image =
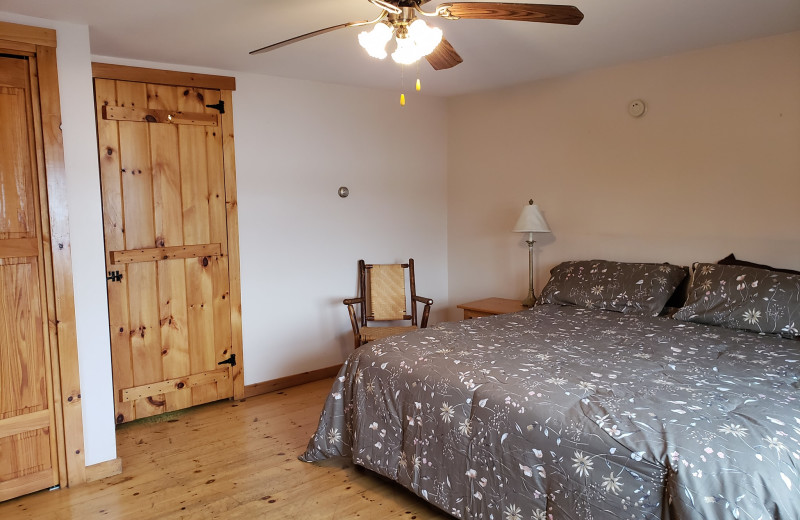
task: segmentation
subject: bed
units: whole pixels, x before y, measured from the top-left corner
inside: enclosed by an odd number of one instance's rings
[[[760,518],[800,519],[800,343],[795,323],[800,324],[800,276],[744,266],[697,264],[688,289],[688,301],[672,316],[657,316],[684,276],[658,264],[621,264],[590,261],[557,265],[543,293],[543,304],[519,313],[442,324],[369,344],[356,350],[345,362],[324,405],[318,428],[301,459],[310,462],[340,455],[395,481],[457,518],[500,520]]]

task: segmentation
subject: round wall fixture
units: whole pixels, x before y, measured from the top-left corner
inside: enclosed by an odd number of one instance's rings
[[[646,109],[646,105],[644,101],[640,99],[637,99],[630,102],[628,106],[628,113],[633,117],[640,117],[645,114]]]
[[[342,198],[346,198],[349,194],[349,190],[347,187],[343,186],[338,189],[338,195]]]

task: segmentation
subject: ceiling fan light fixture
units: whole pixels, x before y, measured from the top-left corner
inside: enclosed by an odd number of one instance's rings
[[[579,25],[585,16],[576,6],[524,3],[488,2],[443,2],[431,12],[422,10],[421,6],[430,0],[367,0],[382,11],[373,19],[338,24],[297,36],[251,51],[251,55],[275,50],[297,42],[343,28],[374,25],[373,30],[359,33],[359,44],[372,56],[382,60],[387,56],[386,45],[394,33],[398,47],[392,56],[397,63],[411,64],[426,56],[434,70],[449,69],[463,62],[462,58],[442,35],[442,31],[435,27],[429,27],[416,17],[443,18],[453,20],[466,19],[505,20],[572,25]]]
[[[377,23],[371,31],[363,31],[358,35],[359,44],[366,50],[369,55],[378,59],[384,59],[387,55],[385,48],[393,34],[393,29],[384,23]]]
[[[397,48],[392,56],[395,62],[405,65],[413,64],[423,57],[428,55],[438,46],[442,39],[443,35],[441,29],[434,27],[429,27],[422,19],[416,19],[410,25],[397,27],[395,31],[396,35]]]

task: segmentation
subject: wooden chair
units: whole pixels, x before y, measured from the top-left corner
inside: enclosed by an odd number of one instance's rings
[[[370,341],[417,329],[417,302],[425,304],[419,328],[427,328],[432,299],[419,296],[416,293],[413,258],[406,264],[365,264],[364,260],[359,260],[359,297],[342,300],[348,308],[354,335],[354,343],[356,348]],[[390,321],[401,321],[411,319],[411,326],[368,326],[369,322]],[[410,291],[411,315],[407,314],[406,306],[405,269],[408,269]],[[355,305],[360,307],[360,317],[356,314]]]

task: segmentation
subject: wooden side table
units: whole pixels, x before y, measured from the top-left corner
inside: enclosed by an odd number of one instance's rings
[[[495,315],[502,314],[511,313],[528,309],[522,306],[521,301],[503,298],[493,297],[457,305],[457,308],[463,309],[464,313],[464,319],[470,319]]]

